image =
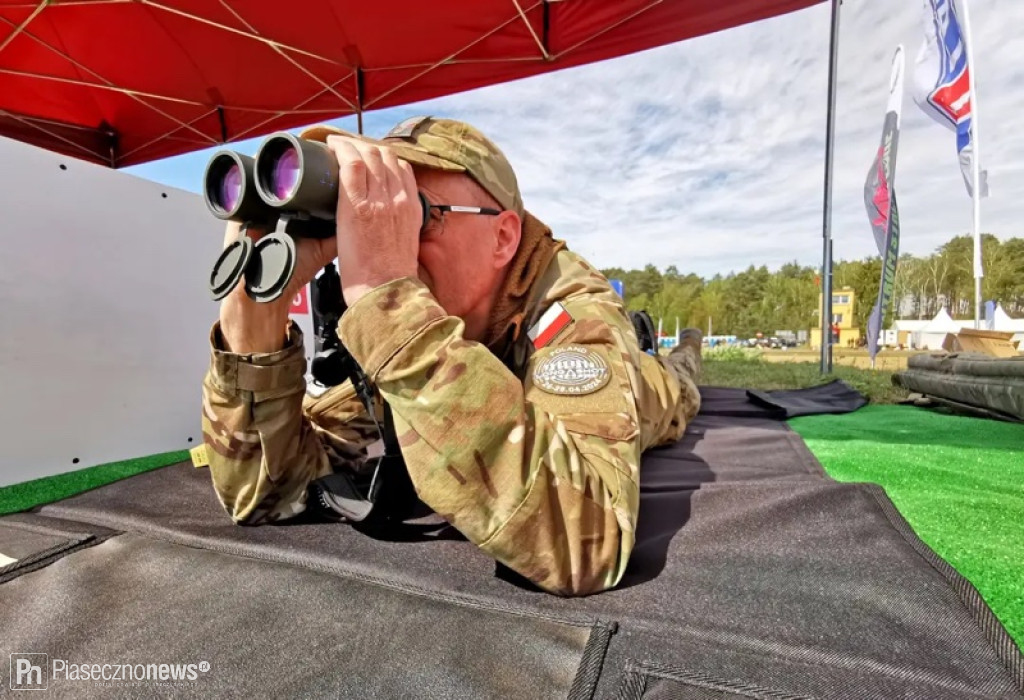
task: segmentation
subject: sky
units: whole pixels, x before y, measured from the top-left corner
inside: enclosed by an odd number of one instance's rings
[[[550,226],[555,235],[600,268],[675,267],[707,278],[765,264],[772,270],[790,261],[821,267],[830,2],[809,9],[627,56],[364,115],[364,133],[380,137],[405,117],[424,114],[466,120],[480,129],[502,148],[517,173],[526,208]],[[834,260],[852,260],[877,255],[864,204],[864,183],[880,143],[893,55],[901,43],[906,57],[906,79],[895,183],[901,218],[901,252],[927,256],[952,236],[971,232],[973,209],[958,166],[954,133],[933,122],[914,103],[910,90],[923,32],[922,0],[845,0],[841,9],[832,225]],[[1024,103],[1024,3],[1019,0],[970,0],[981,166],[988,171],[991,196],[982,200],[982,230],[1003,239],[1024,236],[1024,133],[1020,116]],[[211,149],[126,169],[130,173],[197,193]],[[254,154],[260,139],[232,144],[239,152]],[[355,132],[354,116],[330,122]]]

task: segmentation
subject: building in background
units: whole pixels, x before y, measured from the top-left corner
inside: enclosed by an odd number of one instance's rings
[[[832,314],[831,325],[833,329],[833,344],[840,347],[856,347],[860,344],[861,333],[860,329],[856,327],[854,314],[856,302],[856,296],[852,287],[843,287],[832,291]],[[821,348],[821,330],[819,322],[818,327],[810,329],[810,344],[812,348]],[[817,318],[821,319],[822,309],[822,299],[820,296]]]

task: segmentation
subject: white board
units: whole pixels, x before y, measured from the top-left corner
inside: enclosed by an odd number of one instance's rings
[[[187,448],[200,443],[201,382],[209,363],[208,335],[219,309],[208,293],[209,273],[223,242],[224,224],[208,212],[200,196],[0,137],[0,211],[2,231],[0,254],[0,486],[105,463]],[[313,343],[308,315],[300,319],[309,349]]]

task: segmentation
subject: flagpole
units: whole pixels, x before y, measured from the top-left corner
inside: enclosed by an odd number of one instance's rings
[[[831,325],[832,313],[832,238],[831,234],[835,109],[837,85],[838,51],[841,0],[832,0],[832,10],[829,71],[826,145],[825,166],[823,220],[822,302],[821,333],[821,373],[828,374],[832,369]]]
[[[971,107],[972,184],[974,256],[975,304],[974,327],[979,330],[982,304],[982,286],[983,268],[980,223],[980,193],[982,186],[980,178],[980,153],[979,136],[978,97],[975,80],[976,68],[973,52],[973,43],[969,17],[967,0],[961,0],[964,28],[964,36],[969,68],[969,84]]]

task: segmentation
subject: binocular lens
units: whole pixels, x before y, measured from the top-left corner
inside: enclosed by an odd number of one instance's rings
[[[277,217],[277,212],[263,201],[254,187],[253,176],[254,158],[231,151],[224,150],[216,153],[209,161],[204,176],[203,195],[208,208],[217,218],[244,223],[256,223],[268,227]]]
[[[280,132],[267,137],[258,149],[255,159],[255,185],[261,199],[273,208],[290,212],[299,212],[312,218],[333,221],[336,214],[338,190],[338,164],[333,154],[323,143],[301,139],[287,132]]]
[[[242,176],[241,169],[237,163],[233,163],[223,176],[217,189],[219,197],[218,204],[225,210],[230,211],[236,208],[241,198],[242,182]]]
[[[298,153],[294,148],[289,146],[282,151],[274,160],[271,172],[271,189],[278,199],[285,200],[289,198],[294,194],[299,178],[300,157]]]

